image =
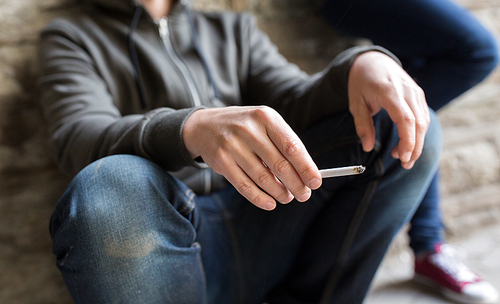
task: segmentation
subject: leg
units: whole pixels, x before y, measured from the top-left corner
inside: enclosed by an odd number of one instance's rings
[[[416,255],[426,252],[432,252],[436,245],[443,242],[443,225],[441,221],[441,215],[438,202],[439,200],[438,186],[439,180],[439,174],[436,174],[433,179],[421,203],[411,221],[411,226],[408,234],[410,238],[410,246]]]
[[[481,81],[497,66],[499,58],[498,48],[494,37],[467,11],[448,0],[406,0],[402,1],[392,0],[369,1],[365,0],[326,0],[321,10],[327,21],[337,29],[350,35],[367,38],[395,53],[402,61],[405,69],[419,84],[424,90],[430,107],[436,111],[444,105]]]
[[[431,108],[436,110],[481,81],[494,69],[498,62],[498,48],[492,35],[466,10],[447,0],[407,0],[403,1],[387,0],[376,1],[354,0],[327,0],[322,8],[325,18],[338,29],[350,35],[368,38],[394,52],[403,62],[403,66],[425,91],[427,100]],[[422,210],[417,211],[416,216],[412,221],[412,237],[420,238],[411,242],[413,246],[417,244],[419,248],[411,246],[415,252],[433,247],[441,241],[442,227],[438,204],[439,200],[438,178],[436,177],[421,205]],[[427,244],[425,238],[428,234]]]
[[[409,0],[401,1],[387,0],[375,1],[353,0],[327,0],[322,10],[327,20],[338,29],[348,34],[368,38],[394,52],[403,61],[405,70],[414,78],[424,90],[430,107],[436,111],[453,99],[481,81],[494,69],[498,62],[498,48],[493,36],[466,10],[447,0]],[[412,228],[410,235],[412,237],[411,246],[416,253],[426,250],[432,251],[434,246],[442,241],[442,226],[439,208],[439,200],[438,177],[436,176],[414,217],[411,222]]]
[[[76,303],[204,303],[206,296],[203,270],[200,258],[200,245],[195,241],[196,230],[200,223],[198,213],[194,208],[193,193],[157,166],[140,157],[123,155],[108,157],[97,161],[80,172],[71,183],[56,209],[51,219],[51,234],[54,240],[53,251],[57,258],[57,265],[73,298]]]
[[[423,155],[412,170],[404,170],[397,161],[390,156],[390,151],[397,141],[397,133],[386,114],[380,114],[377,118],[377,131],[380,136],[376,151],[369,153],[363,153],[349,114],[345,118],[348,123],[341,123],[330,121],[316,126],[304,134],[303,140],[319,166],[324,167],[363,164],[367,165],[367,172],[360,176],[325,180],[323,185],[305,205],[320,205],[321,208],[303,236],[298,254],[293,256],[294,262],[286,277],[276,285],[267,299],[268,303],[362,303],[373,277],[393,237],[414,212],[436,170],[440,151],[441,135],[437,120],[434,115],[427,139]],[[340,126],[347,128],[339,134],[346,134],[340,137],[332,137],[330,133]]]

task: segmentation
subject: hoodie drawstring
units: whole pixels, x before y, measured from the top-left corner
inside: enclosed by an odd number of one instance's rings
[[[136,49],[132,37],[135,30],[137,26],[143,11],[143,7],[141,5],[137,5],[134,14],[128,33],[128,46],[129,52],[134,70],[134,79],[139,92],[140,102],[143,109],[147,108],[148,103],[145,97],[144,89],[141,83],[140,75],[139,62]],[[186,4],[182,3],[183,7],[186,14],[188,18],[192,36],[192,41],[193,45],[201,60],[204,68],[206,72],[210,83],[213,89],[215,97],[220,100],[220,94],[207,63],[207,62],[203,54],[195,28],[191,14]]]
[[[194,25],[192,17],[187,5],[183,3],[182,5],[187,16],[189,21],[192,37],[192,41],[196,51],[198,54],[201,60],[208,77],[211,85],[212,85],[215,97],[220,100],[220,95],[218,89],[215,84],[215,82],[212,75],[207,62],[204,56],[200,45],[199,42],[198,36]]]
[[[139,93],[140,101],[142,109],[147,109],[147,102],[145,97],[144,90],[141,83],[140,75],[139,62],[136,49],[132,37],[133,33],[136,28],[141,16],[143,9],[139,4],[136,8],[128,33],[128,47],[134,71],[134,75],[133,76]]]

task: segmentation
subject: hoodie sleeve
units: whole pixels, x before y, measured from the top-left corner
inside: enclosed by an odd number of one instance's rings
[[[39,51],[40,59],[40,74],[41,103],[45,119],[48,125],[51,147],[56,160],[62,170],[71,175],[75,174],[93,161],[112,154],[132,154],[151,159],[168,170],[177,170],[185,166],[198,166],[189,156],[182,141],[181,131],[183,123],[196,108],[177,110],[169,108],[161,108],[141,114],[122,115],[116,105],[105,79],[105,70],[98,70],[99,58],[91,56],[93,44],[88,42],[67,22],[59,21],[51,24],[42,32]],[[163,133],[159,142],[154,131],[161,122]]]
[[[378,51],[386,54],[401,64],[395,56],[387,50],[378,46],[363,46],[350,48],[338,55],[325,70],[310,76],[303,72],[295,65],[290,63],[281,55],[266,35],[257,28],[255,17],[248,16],[247,25],[248,32],[244,35],[249,43],[249,78],[247,91],[249,103],[269,105],[278,111],[296,131],[302,130],[314,123],[334,113],[348,110],[348,102],[347,85],[350,67],[358,55],[370,51]]]

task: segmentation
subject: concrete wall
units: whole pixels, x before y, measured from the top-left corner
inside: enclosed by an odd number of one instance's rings
[[[37,102],[36,75],[37,63],[35,54],[39,29],[55,16],[72,13],[74,7],[73,0],[0,0],[0,97],[0,303],[70,303],[70,299],[65,289],[50,252],[51,242],[48,233],[48,220],[54,206],[68,182],[67,178],[60,174],[50,158],[46,145],[46,132]],[[500,220],[500,74],[497,70],[488,80],[460,98],[439,113],[444,128],[445,147],[442,163],[444,218],[450,237],[458,237],[480,227]],[[250,10],[258,16],[261,28],[267,32],[285,56],[308,72],[318,71],[325,67],[335,54],[352,45],[366,42],[349,40],[340,37],[325,24],[315,13],[310,0],[198,0],[196,6],[205,9],[221,9]],[[470,9],[500,38],[500,0],[460,0]]]

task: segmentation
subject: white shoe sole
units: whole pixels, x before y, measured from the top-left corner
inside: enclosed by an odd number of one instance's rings
[[[492,293],[491,297],[487,298],[480,298],[474,297],[461,293],[459,293],[447,288],[439,286],[435,281],[419,274],[415,274],[413,280],[415,282],[426,286],[438,291],[445,297],[456,302],[466,304],[495,304],[499,299],[498,293]]]

